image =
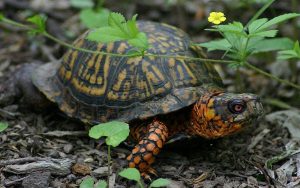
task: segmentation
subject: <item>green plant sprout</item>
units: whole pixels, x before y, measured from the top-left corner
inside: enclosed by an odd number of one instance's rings
[[[233,22],[228,24],[218,25],[213,26],[213,29],[207,29],[210,31],[219,32],[223,38],[223,39],[216,40],[205,43],[195,44],[206,48],[210,51],[217,50],[225,51],[224,56],[223,56],[235,61],[234,63],[229,63],[229,66],[234,67],[244,66],[253,70],[263,75],[283,83],[299,89],[299,85],[295,84],[283,79],[281,79],[258,68],[248,62],[249,57],[255,53],[272,51],[285,50],[289,49],[292,44],[292,40],[285,38],[274,38],[279,30],[274,29],[270,29],[280,23],[290,19],[295,18],[300,16],[300,14],[296,13],[290,13],[281,15],[269,20],[265,18],[258,19],[259,17],[275,0],[271,0],[263,6],[244,27],[241,22]],[[288,53],[292,53],[285,51],[280,54]]]
[[[127,123],[115,121],[110,121],[112,122],[102,123],[94,126],[90,129],[89,134],[90,138],[98,139],[104,136],[106,139],[105,141],[108,147],[108,178],[107,185],[109,188],[109,182],[111,159],[111,147],[116,147],[128,137],[130,131],[129,126]],[[141,182],[141,176],[138,170],[134,168],[128,168],[124,170],[119,174],[119,175],[128,179],[137,181],[140,187],[144,187],[143,186]],[[164,186],[169,182],[166,180],[161,178],[157,180],[152,182],[150,186],[155,187]],[[92,185],[93,187],[94,182],[92,178],[85,180],[87,181],[83,184]]]
[[[220,33],[225,39],[215,41],[211,41],[206,43],[199,44],[200,46],[208,48],[209,51],[218,50],[225,51],[225,56],[232,59],[236,60],[238,62],[235,64],[230,64],[233,66],[242,66],[246,64],[249,56],[257,52],[266,51],[266,46],[270,51],[279,50],[283,47],[279,45],[283,39],[278,39],[273,42],[266,38],[274,38],[279,30],[271,29],[269,28],[289,19],[294,18],[300,16],[300,14],[294,13],[289,13],[278,16],[270,20],[264,18],[258,19],[250,23],[248,27],[244,27],[242,23],[238,22],[235,22],[224,25],[220,25],[212,26],[215,28],[209,31],[216,31]],[[270,46],[262,45],[256,45],[259,44],[266,43],[267,41]],[[274,48],[270,48],[271,45]]]
[[[0,122],[0,132],[2,132],[8,128],[8,123],[4,122]]]
[[[98,139],[104,136],[107,137],[105,141],[108,147],[108,154],[107,158],[108,162],[108,179],[107,183],[109,188],[110,165],[111,165],[111,146],[114,147],[118,146],[118,145],[126,139],[129,135],[130,129],[129,131],[129,126],[127,123],[115,121],[110,121],[112,122],[102,123],[94,126],[90,129],[89,134],[90,138]]]
[[[126,40],[129,44],[138,48],[141,53],[142,57],[143,56],[145,51],[149,48],[148,40],[146,34],[138,30],[136,21],[137,15],[134,15],[131,20],[126,21],[124,16],[122,14],[118,13],[110,13],[108,17],[108,26],[98,28],[93,30],[88,34],[87,39],[94,41],[105,43]]]
[[[106,182],[102,180],[98,181],[95,185],[94,179],[91,177],[87,177],[89,178],[85,178],[80,184],[80,188],[107,188],[108,186]]]
[[[140,188],[144,188],[144,187],[141,181],[141,175],[139,171],[137,169],[133,168],[127,168],[125,169],[119,173],[119,175],[127,179],[131,180],[136,181]],[[160,187],[164,187],[170,184],[169,180],[161,178],[154,180],[149,186],[149,188]]]
[[[296,59],[300,59],[300,50],[299,41],[296,41],[294,44],[293,49],[289,50],[283,50],[278,52],[278,54],[277,59],[282,60]]]

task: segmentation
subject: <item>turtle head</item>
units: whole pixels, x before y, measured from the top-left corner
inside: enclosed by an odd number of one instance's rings
[[[192,126],[195,131],[197,135],[208,138],[216,138],[225,136],[236,132],[240,130],[244,127],[250,124],[255,120],[260,117],[263,113],[263,108],[260,99],[257,95],[245,93],[241,94],[225,93],[216,93],[212,94],[208,94],[201,97],[194,106],[192,113]]]

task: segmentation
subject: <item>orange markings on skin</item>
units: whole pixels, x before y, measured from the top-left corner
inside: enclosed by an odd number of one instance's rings
[[[159,140],[159,137],[155,134],[154,133],[150,135],[149,138],[150,140],[155,141]]]
[[[149,145],[148,143],[146,147],[147,151],[153,151],[155,147],[156,146],[152,143],[149,143]]]
[[[143,171],[148,167],[148,164],[145,162],[143,162],[139,164],[139,169]]]
[[[153,153],[155,155],[157,155],[159,152],[160,151],[159,148],[154,148]]]
[[[139,146],[136,146],[132,151],[133,154],[137,153],[140,149]]]
[[[140,156],[136,156],[133,161],[134,161],[135,164],[137,164],[141,161],[141,157]]]
[[[166,137],[162,134],[161,133],[161,138],[164,143],[166,141]]]
[[[129,162],[132,158],[132,154],[130,154],[127,158],[127,159]]]
[[[148,154],[144,155],[143,159],[148,162],[153,156],[152,153],[146,153]]]
[[[130,168],[135,168],[136,166],[137,165],[133,162],[130,162],[129,165]]]
[[[158,135],[162,134],[162,133],[161,129],[155,129],[155,133],[160,134]]]
[[[159,148],[162,148],[163,142],[162,144],[162,140],[157,140],[157,142],[156,143]]]
[[[221,120],[221,116],[216,116],[215,115],[214,120],[219,121],[217,120]]]
[[[153,163],[154,163],[155,159],[153,156],[152,158],[151,158],[147,161],[149,165]]]
[[[146,149],[145,148],[141,148],[140,151],[142,153],[146,151]]]

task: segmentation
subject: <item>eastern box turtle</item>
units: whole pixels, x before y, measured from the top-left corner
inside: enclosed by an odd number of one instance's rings
[[[50,63],[39,66],[30,64],[23,66],[15,81],[19,81],[19,90],[35,103],[42,104],[42,97],[37,94],[38,89],[51,101],[57,104],[60,109],[69,116],[79,119],[84,122],[93,124],[116,120],[130,123],[131,135],[138,143],[128,157],[129,167],[136,167],[145,175],[149,173],[155,173],[151,166],[164,144],[175,135],[179,133],[194,136],[199,136],[210,139],[222,137],[236,132],[256,119],[262,114],[262,106],[258,96],[251,94],[239,94],[227,93],[222,89],[222,80],[212,65],[206,62],[193,61],[180,58],[150,57],[119,57],[87,53],[70,49],[65,54],[61,63]],[[169,25],[151,22],[138,22],[139,29],[147,35],[151,48],[146,52],[156,54],[163,54],[173,56],[180,55],[196,57],[204,57],[201,47],[191,46],[191,39],[181,30]],[[87,32],[75,41],[74,46],[92,50],[125,54],[134,49],[126,42],[122,41],[106,44],[89,41],[85,39]],[[32,78],[28,76],[32,73]]]

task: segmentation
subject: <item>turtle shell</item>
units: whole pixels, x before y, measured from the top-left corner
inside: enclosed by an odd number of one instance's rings
[[[128,122],[135,119],[142,119],[154,116],[160,114],[164,114],[172,112],[188,106],[194,103],[206,92],[208,88],[222,86],[222,81],[218,74],[210,63],[197,61],[187,60],[181,58],[144,56],[145,57],[120,57],[88,53],[72,49],[69,49],[63,57],[62,62],[50,63],[44,65],[37,69],[33,76],[33,82],[38,89],[49,99],[57,104],[61,110],[71,117],[78,118],[84,122],[93,123],[100,123],[115,120]],[[181,30],[170,25],[145,21],[138,21],[139,30],[146,33],[150,46],[146,53],[161,54],[172,56],[181,56],[204,57],[200,47],[191,46],[191,41],[187,34]],[[86,32],[74,42],[75,47],[85,48],[90,50],[124,54],[131,52],[134,48],[124,41],[120,41],[106,44],[90,41],[85,38],[88,32]]]

